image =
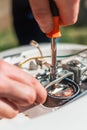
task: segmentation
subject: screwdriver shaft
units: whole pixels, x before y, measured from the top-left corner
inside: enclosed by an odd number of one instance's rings
[[[50,39],[52,40],[51,43],[52,56],[52,73],[51,71],[52,76],[52,80],[56,79],[56,58],[57,48],[55,40],[55,38]]]

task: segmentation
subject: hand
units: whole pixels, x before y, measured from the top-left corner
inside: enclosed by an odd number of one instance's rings
[[[49,5],[49,0],[39,0],[41,1],[35,0],[29,0],[33,13],[33,14],[41,29],[44,33],[48,33],[52,31],[53,27],[53,23],[52,16]],[[59,10],[60,16],[60,24],[61,26],[65,26],[73,24],[77,21],[79,9],[79,6],[80,0],[55,0],[57,6]]]
[[[27,73],[22,71],[22,70],[17,67],[6,62],[2,60],[0,60],[0,118],[12,118],[18,114],[20,112],[22,108],[27,109],[33,104],[36,102],[39,103],[44,103],[46,99],[47,95],[46,91],[42,85],[33,77]]]

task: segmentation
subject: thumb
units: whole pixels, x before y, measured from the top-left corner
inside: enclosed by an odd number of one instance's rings
[[[35,0],[29,0],[32,11],[35,18],[40,27],[40,28],[44,33],[48,33],[52,31],[53,27],[53,21],[51,11],[50,12],[49,0],[39,0],[41,1]]]

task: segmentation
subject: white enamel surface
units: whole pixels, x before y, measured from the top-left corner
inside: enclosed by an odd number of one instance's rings
[[[7,119],[0,120],[0,130],[87,130],[87,96],[84,96],[79,99],[57,110],[58,111],[51,112],[42,116],[38,117],[39,118],[30,119],[26,117],[22,114],[20,114],[15,118],[11,120],[7,120]],[[67,55],[67,52],[73,52],[70,50],[80,50],[86,47],[87,46],[73,45],[68,44],[66,45],[59,45],[58,49],[61,50],[61,54],[63,54],[65,51],[63,50],[66,50],[66,53]],[[19,49],[17,49],[10,50],[10,54],[11,54],[15,51],[18,52],[18,50]],[[2,52],[1,54],[1,58],[4,55],[6,55],[6,52]],[[31,49],[33,48],[24,47],[26,48],[24,50]],[[21,48],[19,50],[23,52],[23,48]],[[44,45],[42,45],[42,48],[44,48]]]

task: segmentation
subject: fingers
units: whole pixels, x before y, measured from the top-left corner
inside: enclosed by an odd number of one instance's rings
[[[18,99],[16,100],[21,99],[23,104],[23,99],[26,104],[27,101],[27,103],[31,104],[35,102],[36,100],[39,103],[44,103],[46,99],[47,95],[47,93],[45,89],[35,78],[31,76],[27,73],[22,71],[22,70],[15,66],[9,64],[5,62],[4,61],[1,67],[0,67],[2,71],[1,70],[0,73],[2,72],[2,77],[1,76],[0,78],[2,78],[3,83],[2,81],[2,86],[4,87],[1,87],[0,92],[3,91],[2,95],[5,94],[6,96],[7,92],[9,96],[10,94],[10,97],[14,96],[14,98]],[[6,89],[2,90],[4,88]],[[6,79],[5,77],[6,75]],[[26,102],[25,101],[26,99]]]
[[[13,101],[18,104],[24,106],[30,105],[34,103],[36,99],[36,92],[35,91],[32,87],[28,86],[25,84],[20,83],[16,81],[6,78],[4,78],[2,85],[0,88],[0,97],[4,97],[12,101]]]
[[[64,26],[71,25],[75,23],[76,23],[78,16],[79,10],[79,6],[80,0],[61,0],[63,1],[59,0],[55,0],[56,4],[59,9],[60,15],[60,25]]]
[[[38,0],[40,1],[36,0],[29,0],[33,13],[34,16],[40,27],[43,32],[47,32],[48,33],[52,31],[53,27],[53,22],[51,13],[49,5],[49,0]]]
[[[48,33],[52,31],[53,29],[54,23],[53,25],[53,20],[52,15],[50,10],[49,1],[50,0],[40,0],[38,3],[38,0],[29,0],[34,16],[39,25],[41,29],[44,33]],[[79,6],[80,0],[55,0],[55,1],[60,13],[60,25],[65,26],[73,24],[77,21],[79,9]]]
[[[18,113],[19,111],[16,106],[12,103],[8,101],[5,99],[0,99],[0,117],[5,118],[11,118],[15,117]]]

